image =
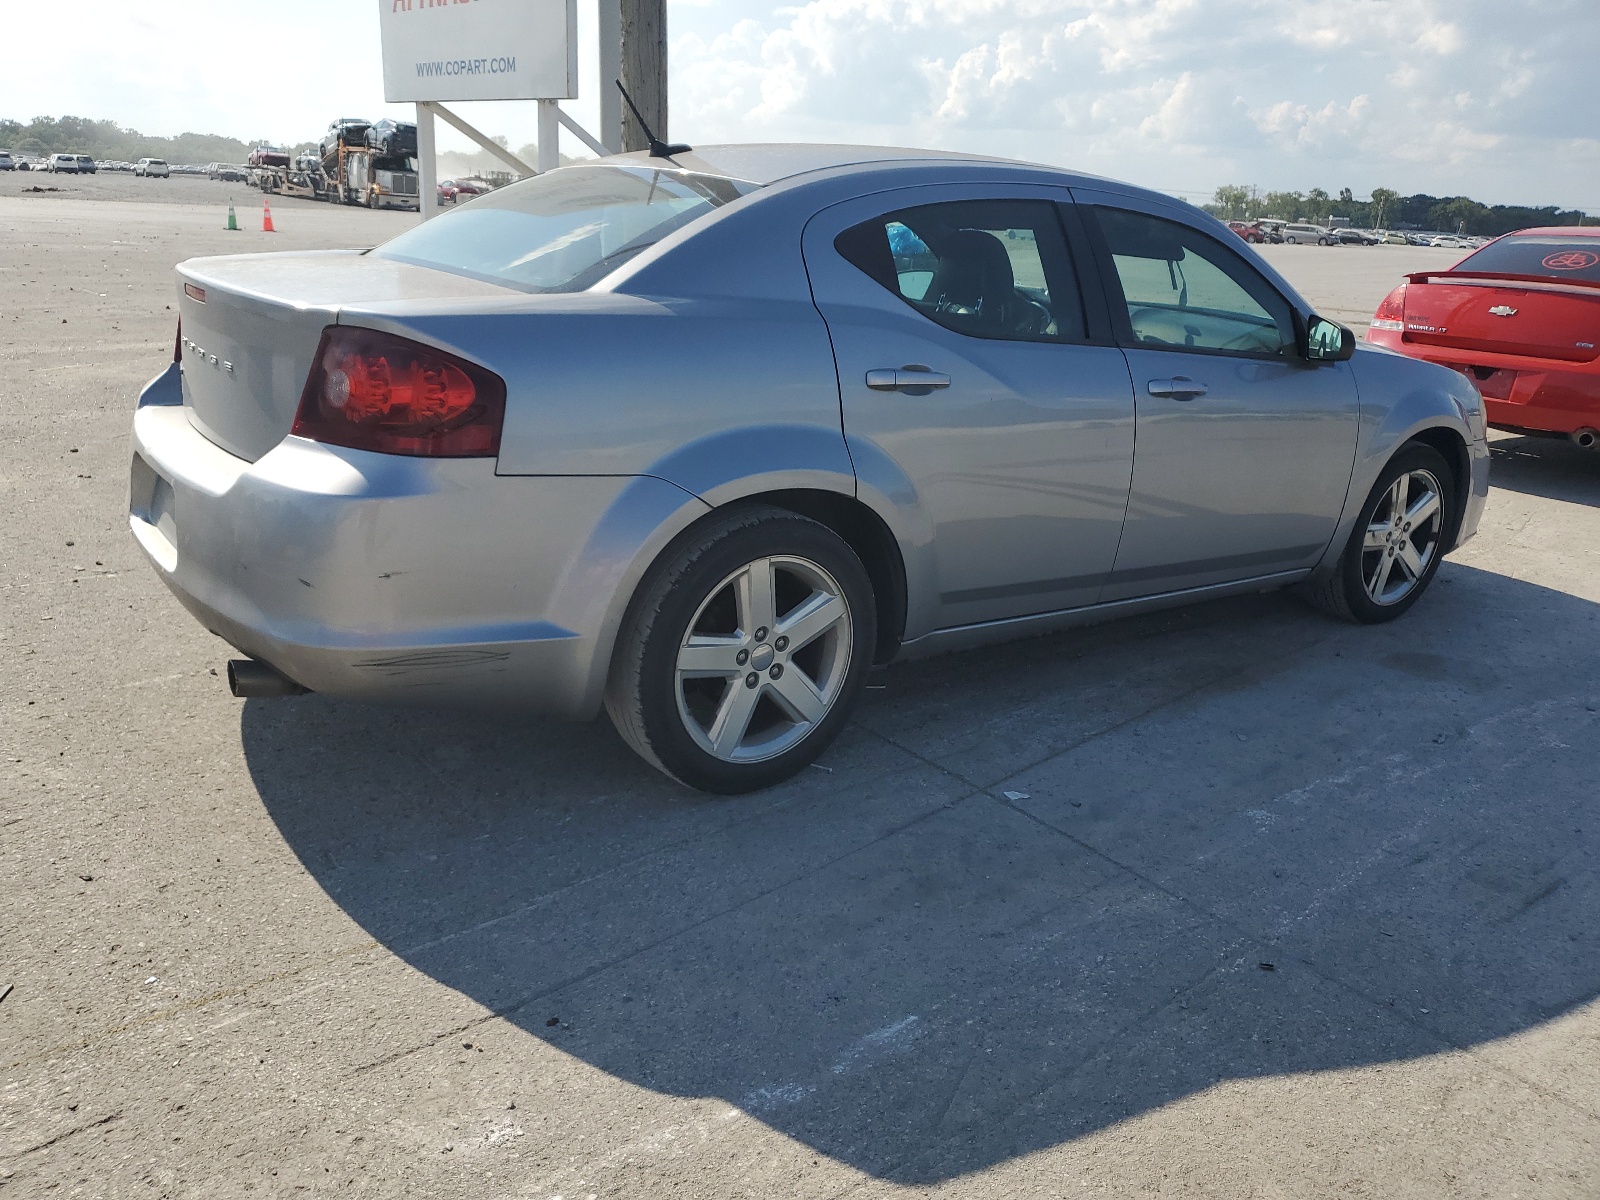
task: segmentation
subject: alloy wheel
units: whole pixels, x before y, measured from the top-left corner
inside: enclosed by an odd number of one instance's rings
[[[809,735],[835,706],[848,676],[853,642],[853,624],[848,600],[836,579],[817,563],[797,556],[772,556],[754,560],[725,577],[699,606],[678,648],[675,671],[676,708],[686,730],[703,751],[731,764],[760,762],[779,756]]]
[[[1402,474],[1389,486],[1370,517],[1364,536],[1362,554],[1362,579],[1367,596],[1377,605],[1388,606],[1400,602],[1419,585],[1439,551],[1444,513],[1440,482],[1431,471],[1417,469]]]

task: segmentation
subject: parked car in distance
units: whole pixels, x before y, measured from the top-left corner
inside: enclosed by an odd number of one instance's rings
[[[1455,235],[1443,235],[1432,239],[1430,245],[1435,248],[1462,249],[1471,248],[1471,243],[1465,238]]]
[[[1283,232],[1284,222],[1271,219],[1261,219],[1257,223],[1265,242],[1271,244],[1281,244],[1284,240]]]
[[[17,164],[10,150],[0,150],[0,170],[7,171],[15,171]]]
[[[245,181],[248,176],[248,169],[241,165],[227,164],[211,164],[207,172],[210,179],[224,181]]]
[[[1600,234],[1596,227],[1555,227],[1524,230],[1496,239],[1445,271],[1411,273],[1377,307],[1366,340],[1412,357],[1448,366],[1470,377],[1484,399],[1490,425],[1515,432],[1566,435],[1583,448],[1600,449]]]
[[[1283,226],[1283,240],[1289,244],[1301,244],[1330,245],[1334,243],[1334,235],[1327,227],[1306,223],[1290,222]]]
[[[52,173],[77,173],[79,168],[77,155],[68,153],[56,153],[51,155],[47,161],[44,169]]]
[[[135,165],[133,173],[137,176],[151,178],[170,178],[171,171],[169,166],[164,160],[157,158],[141,158]]]
[[[1217,220],[1163,194],[1055,168],[914,150],[772,145],[705,147],[666,160],[635,152],[560,168],[494,191],[363,254],[288,253],[189,260],[177,268],[178,359],[145,389],[134,415],[129,525],[155,570],[197,619],[250,656],[229,665],[235,695],[283,695],[306,689],[371,700],[523,706],[583,720],[605,709],[632,749],[667,774],[697,788],[734,794],[768,786],[802,769],[839,733],[873,663],[981,644],[1201,599],[1295,585],[1338,618],[1375,624],[1401,616],[1422,596],[1445,554],[1475,531],[1487,492],[1489,455],[1479,395],[1459,373],[1359,345]]]
[[[1266,238],[1258,222],[1249,222],[1237,220],[1229,220],[1225,222],[1227,227],[1248,243],[1260,244],[1265,242]]]
[[[487,184],[480,181],[446,179],[437,185],[437,195],[441,203],[454,204],[464,198],[469,199],[475,196],[486,194],[492,190]]]
[[[1397,231],[1380,231],[1382,244],[1399,245],[1408,245],[1408,239],[1404,233]]]
[[[79,173],[93,174],[97,173],[97,165],[92,156],[79,154],[77,157],[78,169]]]
[[[1332,231],[1336,244],[1365,246],[1379,244],[1380,239],[1370,231],[1347,227]]]

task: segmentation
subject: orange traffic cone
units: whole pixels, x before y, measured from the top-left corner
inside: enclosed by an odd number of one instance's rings
[[[275,232],[275,228],[272,217],[268,200],[264,196],[263,201],[263,219],[262,232]]]

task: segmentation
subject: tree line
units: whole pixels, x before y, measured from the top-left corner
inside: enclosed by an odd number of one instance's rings
[[[1349,188],[1342,189],[1336,197],[1317,187],[1304,194],[1296,191],[1259,192],[1257,188],[1243,185],[1227,185],[1217,188],[1212,203],[1202,206],[1209,212],[1224,219],[1252,220],[1264,218],[1325,224],[1333,217],[1347,218],[1353,226],[1368,228],[1409,228],[1489,236],[1497,236],[1520,228],[1584,224],[1588,214],[1578,210],[1561,210],[1554,206],[1486,205],[1466,197],[1436,197],[1425,194],[1402,196],[1392,189],[1375,188],[1367,200],[1357,200]]]
[[[186,133],[171,137],[150,137],[111,121],[68,116],[60,118],[36,117],[28,125],[12,119],[0,119],[0,148],[43,158],[55,153],[87,154],[99,161],[109,160],[134,162],[141,158],[161,158],[170,163],[195,164],[218,162],[244,164],[252,148],[266,143],[265,139],[248,142],[217,135]],[[466,162],[468,171],[503,172],[504,164],[484,151],[454,156]],[[311,140],[288,147],[292,155],[317,152],[319,142]],[[519,149],[518,156],[531,164],[537,157],[537,147],[530,144]],[[559,157],[563,165],[574,160],[564,154]],[[494,138],[504,147],[509,143],[504,136]]]
[[[0,119],[0,148],[43,158],[54,153],[88,154],[97,160],[135,161],[141,158],[159,158],[175,163],[244,162],[252,146],[260,144],[217,135],[185,133],[172,137],[153,137],[119,126],[116,122],[67,116],[59,118],[37,117],[27,124],[11,119]]]

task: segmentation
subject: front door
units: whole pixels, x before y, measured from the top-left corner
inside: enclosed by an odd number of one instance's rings
[[[838,368],[844,429],[860,477],[870,476],[931,534],[931,594],[908,613],[908,637],[939,628],[1092,604],[1113,566],[1130,480],[1135,412],[1127,368],[1119,349],[1090,340],[1079,280],[1054,202],[1066,197],[1054,189],[1020,187],[1002,197],[975,187],[923,187],[849,201],[813,217],[803,239],[815,300],[828,325]]]
[[[1239,251],[1178,220],[1135,208],[1121,197],[1084,205],[1091,239],[1104,263],[1111,306],[1133,380],[1137,413],[1136,457],[1128,509],[1115,566],[1101,599],[1116,600],[1302,570],[1314,565],[1329,543],[1345,502],[1357,440],[1358,396],[1349,362],[1309,362],[1299,355],[1291,303]]]

